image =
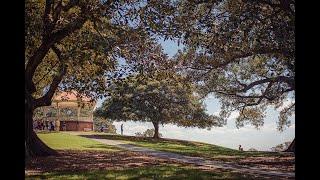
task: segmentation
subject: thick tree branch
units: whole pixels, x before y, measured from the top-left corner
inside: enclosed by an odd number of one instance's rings
[[[246,92],[250,89],[257,85],[263,84],[269,82],[283,82],[287,83],[290,87],[294,89],[295,85],[294,84],[294,79],[290,77],[282,76],[278,76],[278,77],[262,79],[251,83],[247,85],[242,89],[238,91],[241,92]]]
[[[295,6],[295,3],[293,1],[285,0],[280,0],[280,3],[278,4],[272,3],[272,1],[266,0],[246,0],[254,3],[262,4],[263,5],[267,5],[273,8],[274,9],[278,8],[285,12],[290,14],[293,15],[294,15],[295,12],[292,10],[290,6],[291,4]]]
[[[59,74],[55,76],[53,80],[47,93],[42,97],[35,100],[35,106],[38,107],[43,106],[47,106],[51,104],[51,101],[54,94],[57,88],[63,77],[66,73],[66,67],[65,63],[64,63],[62,58],[61,51],[55,46],[53,46],[52,49],[56,54],[60,63],[60,70]]]
[[[201,75],[203,77],[208,74],[214,70],[218,68],[223,68],[228,65],[232,63],[236,63],[244,59],[255,55],[272,54],[283,54],[285,55],[289,53],[287,50],[283,49],[264,48],[260,48],[260,49],[253,50],[245,52],[237,53],[239,54],[228,55],[223,62],[211,61],[212,63],[205,67],[200,67],[188,66],[187,68],[195,70],[197,70],[208,71]]]
[[[57,56],[58,60],[47,73],[43,75],[41,79],[40,79],[34,84],[36,85],[40,83],[49,73],[53,71],[53,70],[59,63],[59,61],[62,61],[61,52],[56,46],[53,46],[52,49],[55,53]]]
[[[27,88],[31,93],[35,92],[35,86],[33,82],[32,83],[32,78],[34,75],[36,69],[43,59],[48,52],[50,48],[52,48],[54,44],[60,41],[67,36],[82,27],[86,20],[85,16],[80,16],[79,18],[65,26],[66,27],[62,29],[55,32],[51,34],[49,38],[43,41],[40,46],[30,58],[26,67],[25,74],[25,81]]]
[[[53,29],[53,24],[52,19],[50,13],[51,15],[51,10],[54,2],[52,1],[54,0],[46,0],[45,9],[43,17],[43,24],[44,26],[43,31],[43,35],[42,35],[44,39],[47,39],[52,31]]]
[[[48,72],[42,76],[42,78],[38,80],[35,84],[36,85],[40,83],[48,74],[52,72],[52,71],[59,63],[60,62],[56,62]]]
[[[64,6],[62,6],[62,10],[66,12],[67,11],[73,7],[79,4],[79,0],[71,0],[68,2],[69,3]]]
[[[66,73],[66,67],[65,65],[61,65],[61,69],[59,73],[54,78],[49,88],[49,89],[46,94],[42,97],[35,100],[35,107],[45,106],[49,106],[51,103],[52,98],[57,88],[63,77]]]

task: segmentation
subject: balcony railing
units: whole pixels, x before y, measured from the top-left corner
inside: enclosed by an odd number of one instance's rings
[[[61,116],[63,117],[58,118],[60,117],[47,117],[39,118],[44,120],[47,121],[54,121],[58,119],[58,120],[63,121],[85,121],[92,122],[92,118],[91,116],[87,117],[83,117],[71,116],[67,117]]]

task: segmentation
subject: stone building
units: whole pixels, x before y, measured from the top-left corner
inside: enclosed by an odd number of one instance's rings
[[[53,100],[51,106],[47,106],[38,108],[35,113],[34,120],[38,124],[42,122],[48,127],[51,121],[54,125],[56,131],[90,131],[94,129],[93,124],[93,112],[96,102],[85,96],[80,97],[80,96],[75,90],[70,92],[59,92],[54,95]]]

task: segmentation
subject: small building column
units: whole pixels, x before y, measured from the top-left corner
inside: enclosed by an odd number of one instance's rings
[[[77,122],[76,120],[77,124],[76,122],[77,131],[79,131],[79,126],[80,116],[81,110],[81,106],[80,102],[78,102],[77,113]]]
[[[47,119],[47,111],[48,113],[47,107],[43,107],[44,117],[43,115],[44,119],[43,117],[42,121],[44,123],[43,121],[46,121]]]
[[[80,115],[81,111],[81,107],[79,106],[78,105],[77,112],[77,119],[79,122],[80,119],[80,117],[81,113]]]
[[[58,112],[57,111],[58,114],[55,125],[56,125],[56,131],[60,131],[60,119],[61,121],[60,110],[59,104],[57,101],[56,106],[57,110]]]
[[[93,108],[92,103],[90,108],[92,108],[91,113],[92,126],[92,130],[93,132],[95,127],[93,119],[94,107]]]

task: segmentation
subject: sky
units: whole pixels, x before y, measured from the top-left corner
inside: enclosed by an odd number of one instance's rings
[[[226,126],[222,127],[217,127],[211,128],[211,130],[195,128],[185,128],[170,124],[164,125],[159,127],[159,131],[163,136],[165,138],[179,139],[186,140],[203,142],[222,146],[234,149],[237,149],[240,144],[245,151],[252,148],[262,151],[268,151],[273,147],[277,145],[294,139],[295,135],[295,116],[290,117],[291,126],[280,132],[277,129],[277,124],[279,113],[279,109],[268,108],[264,122],[264,126],[259,129],[257,129],[250,125],[246,125],[238,129],[235,124],[236,112],[231,114]],[[124,135],[133,135],[137,132],[142,132],[153,127],[152,123],[127,121],[127,122],[115,122],[113,123],[116,127],[118,133],[120,134],[120,125],[123,123],[124,127]],[[158,42],[162,45],[165,53],[166,53],[171,57],[183,46],[179,46],[173,41],[160,39]],[[218,114],[220,107],[219,101],[211,95],[206,98],[205,102],[208,114]],[[101,101],[98,101],[97,106],[101,106]]]

